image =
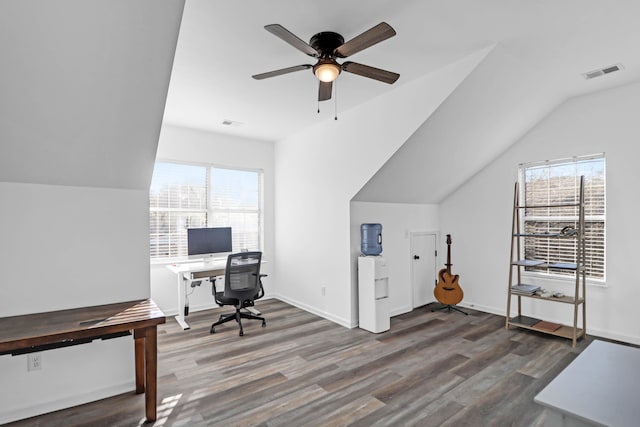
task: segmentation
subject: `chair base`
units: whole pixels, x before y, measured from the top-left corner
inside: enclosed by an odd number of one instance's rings
[[[239,336],[244,336],[243,327],[241,321],[242,318],[262,321],[262,327],[266,327],[266,320],[262,317],[251,314],[250,313],[242,312],[240,308],[236,307],[235,313],[222,314],[217,322],[216,322],[211,325],[210,332],[211,334],[215,333],[215,326],[234,320],[238,323],[240,331],[239,332]]]

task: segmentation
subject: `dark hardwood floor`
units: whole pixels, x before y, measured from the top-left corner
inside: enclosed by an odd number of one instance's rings
[[[391,319],[391,331],[375,335],[360,329],[347,329],[275,299],[260,301],[258,307],[267,319],[267,326],[262,329],[260,321],[244,321],[245,335],[239,338],[235,322],[217,327],[214,335],[209,334],[210,325],[226,308],[193,313],[189,316],[190,330],[182,331],[172,318],[158,329],[158,419],[154,426],[536,426],[542,425],[543,409],[532,401],[535,395],[585,348],[591,339],[580,340],[575,350],[567,340],[523,330],[505,330],[503,317],[466,309],[469,317],[453,312],[430,312],[430,305]],[[88,404],[17,422],[10,426],[138,426],[143,424],[144,397],[131,392]]]

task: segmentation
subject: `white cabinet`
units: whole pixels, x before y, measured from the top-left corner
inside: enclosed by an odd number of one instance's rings
[[[388,267],[385,259],[380,256],[360,256],[358,259],[358,275],[359,327],[368,331],[376,333],[384,332],[390,328],[389,305],[389,280]]]

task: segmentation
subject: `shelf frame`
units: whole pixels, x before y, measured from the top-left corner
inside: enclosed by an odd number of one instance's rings
[[[586,336],[586,277],[585,260],[584,211],[584,175],[580,179],[579,199],[577,203],[570,203],[539,205],[520,205],[518,182],[515,183],[511,235],[509,274],[507,294],[507,307],[505,319],[505,326],[508,330],[511,326],[567,338],[572,340],[572,346],[575,347],[578,339]],[[512,286],[521,284],[522,269],[526,267],[541,268],[553,268],[575,272],[575,287],[573,296],[554,297],[550,298],[516,292],[512,292]],[[574,235],[556,234],[538,234],[522,233],[520,215],[521,209],[554,208],[559,207],[578,207],[578,224],[577,231]],[[522,298],[564,303],[573,306],[573,325],[563,325],[555,331],[538,328],[533,325],[521,322],[516,319],[539,320],[522,315]],[[567,263],[549,262],[549,260],[540,260],[520,259],[522,252],[521,241],[523,237],[564,239],[569,238],[577,239],[577,251],[575,263]],[[511,306],[513,297],[517,297],[517,316],[511,317]],[[578,315],[581,311],[581,327],[578,327]]]

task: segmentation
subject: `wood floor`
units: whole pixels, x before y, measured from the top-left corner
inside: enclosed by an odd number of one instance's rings
[[[267,326],[262,329],[260,321],[244,321],[245,335],[239,338],[235,321],[218,327],[215,334],[209,334],[209,325],[229,308],[193,313],[189,316],[190,330],[182,331],[172,318],[159,328],[158,417],[155,426],[525,426],[542,426],[543,410],[532,398],[586,347],[591,339],[581,340],[573,350],[570,341],[523,330],[504,330],[504,317],[468,310],[469,317],[453,312],[431,312],[431,305],[391,319],[391,331],[375,335],[360,329],[349,330],[277,300],[260,301],[258,307],[267,319]],[[133,392],[11,424],[17,426],[137,426],[143,424],[144,397]]]

